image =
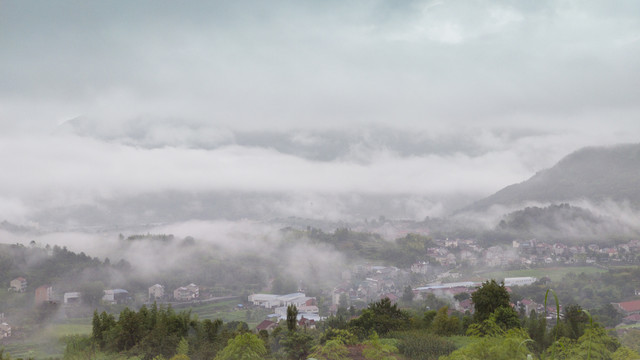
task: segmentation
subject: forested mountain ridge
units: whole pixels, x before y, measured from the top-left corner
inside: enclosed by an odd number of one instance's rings
[[[528,207],[505,215],[496,228],[499,232],[510,234],[515,237],[536,238],[543,238],[552,240],[570,242],[581,241],[587,241],[599,242],[603,241],[607,242],[613,239],[635,238],[640,234],[637,226],[632,226],[610,216],[598,215],[587,209],[564,203],[560,204],[552,204],[546,207]]]
[[[539,172],[529,179],[521,183],[510,185],[490,196],[480,200],[459,211],[478,211],[485,210],[494,205],[516,205],[528,202],[553,203],[577,200],[601,201],[605,200],[626,201],[637,206],[640,202],[640,144],[627,144],[611,147],[589,147],[581,149],[565,157],[554,166],[550,168]]]

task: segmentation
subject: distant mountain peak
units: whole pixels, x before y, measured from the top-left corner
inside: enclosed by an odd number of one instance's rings
[[[607,147],[586,147],[569,154],[552,167],[538,172],[531,178],[523,182],[507,186],[494,194],[478,201],[458,212],[475,211],[483,211],[495,205],[511,206],[534,202],[539,203],[553,203],[583,200],[598,202],[605,200],[626,201],[635,206],[640,205],[640,144],[624,144]]]

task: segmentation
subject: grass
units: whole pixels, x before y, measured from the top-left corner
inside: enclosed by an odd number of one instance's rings
[[[246,310],[237,308],[238,300],[229,300],[227,301],[218,302],[192,307],[190,309],[192,314],[197,315],[200,320],[207,319],[220,319],[225,322],[238,321],[243,321],[247,323],[251,329],[264,320],[267,315],[273,312],[270,310],[261,308]]]
[[[640,324],[628,324],[630,325],[625,325],[617,326],[616,329],[640,329]]]
[[[5,349],[5,353],[10,354],[12,358],[33,358],[62,357],[64,350],[64,344],[60,341],[61,337],[68,335],[90,335],[92,330],[91,317],[79,318],[68,319],[51,324],[24,341],[9,342],[0,347]],[[176,311],[191,310],[192,316],[195,315],[201,320],[206,319],[221,319],[226,323],[232,321],[245,321],[251,329],[265,319],[266,315],[270,314],[271,310],[262,308],[246,310],[237,308],[238,300],[228,300],[220,302],[210,303],[190,308],[184,308],[176,309]]]
[[[79,335],[87,335],[91,333],[92,327],[90,318],[75,318],[52,324],[46,327],[24,341],[16,342],[9,342],[3,346],[6,353],[10,354],[12,358],[34,358],[61,357],[64,351],[64,345],[60,340],[61,336],[78,334]]]
[[[568,274],[571,273],[579,274],[584,272],[587,275],[607,272],[607,270],[590,266],[581,266],[577,267],[552,267],[532,269],[498,271],[494,271],[482,273],[480,275],[487,278],[500,279],[507,277],[535,277],[539,279],[543,277],[548,277],[553,281],[558,281]]]
[[[456,336],[449,336],[444,338],[448,340],[455,344],[456,347],[459,348],[465,347],[479,340],[478,338],[470,336],[454,335]]]

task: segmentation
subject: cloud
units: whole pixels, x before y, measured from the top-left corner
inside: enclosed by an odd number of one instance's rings
[[[26,217],[33,209],[98,202],[120,196],[169,191],[193,192],[220,191],[290,193],[301,201],[291,208],[308,215],[307,199],[325,198],[327,194],[403,194],[426,203],[426,211],[415,209],[415,214],[446,212],[447,205],[433,195],[483,196],[525,179],[582,146],[638,141],[640,54],[637,45],[639,4],[632,1],[617,3],[554,1],[523,3],[488,1],[383,3],[370,1],[297,3],[244,1],[179,4],[168,1],[121,2],[86,4],[13,2],[4,4],[0,19],[0,43],[5,55],[0,60],[0,158],[9,176],[0,178],[0,198],[9,199],[0,214],[12,218]],[[313,201],[335,206],[326,216],[337,217],[349,211],[343,200]],[[288,205],[273,204],[286,215]]]
[[[174,190],[188,191],[231,190],[274,192],[301,191],[319,192],[410,193],[438,193],[457,192],[463,189],[473,192],[486,192],[495,187],[498,176],[504,185],[522,178],[526,171],[518,166],[516,158],[505,152],[493,152],[476,157],[460,154],[444,156],[415,156],[401,157],[385,150],[361,155],[349,155],[353,160],[347,159],[329,162],[312,161],[269,149],[230,145],[210,150],[169,147],[146,149],[74,136],[65,135],[53,137],[4,138],[0,145],[6,172],[12,175],[0,180],[3,193],[25,196],[49,193],[105,196]],[[360,156],[367,156],[366,161],[360,161]]]
[[[11,3],[4,5],[0,46],[7,51],[0,61],[0,74],[4,80],[0,88],[2,127],[14,127],[17,120],[50,128],[65,118],[81,115],[98,116],[108,121],[146,116],[194,119],[243,128],[278,128],[332,126],[376,123],[431,128],[450,122],[461,126],[522,124],[521,116],[533,119],[537,125],[555,128],[559,121],[579,128],[581,114],[608,109],[627,110],[624,119],[607,119],[612,122],[637,118],[639,52],[634,42],[639,32],[638,5],[633,1],[604,5],[596,1],[577,4],[569,1],[522,3],[483,1],[442,2],[418,1],[389,4],[370,2],[330,2],[299,4],[272,2],[267,5],[259,2],[178,4],[164,1],[151,3],[112,2],[101,4],[37,4]]]

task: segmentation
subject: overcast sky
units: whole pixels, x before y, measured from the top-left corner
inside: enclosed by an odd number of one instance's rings
[[[637,142],[640,136],[640,3],[636,1],[335,1],[296,2],[270,1],[184,2],[150,1],[3,1],[0,5],[0,164],[0,218],[18,218],[28,213],[35,199],[53,203],[167,190],[226,190],[446,194],[461,193],[485,196],[513,182],[522,181],[582,146]],[[333,140],[342,132],[350,135],[337,142],[344,147],[330,155]]]

